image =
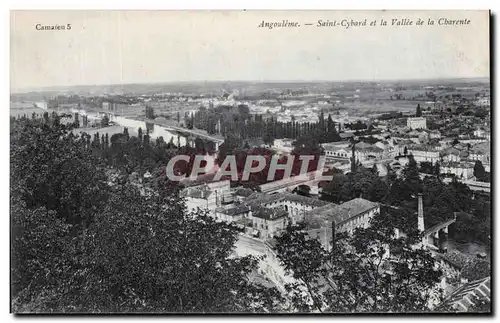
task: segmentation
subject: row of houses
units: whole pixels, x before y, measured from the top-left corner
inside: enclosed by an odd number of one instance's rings
[[[218,181],[184,182],[185,187],[182,193],[185,199],[188,211],[207,210],[211,216],[217,220],[236,224],[245,232],[262,239],[271,239],[282,232],[289,223],[307,222],[313,227],[317,229],[318,225],[323,228],[323,224],[317,224],[327,219],[319,221],[317,216],[330,216],[328,227],[329,229],[332,222],[336,223],[338,231],[348,231],[357,226],[367,225],[370,218],[379,211],[378,204],[359,198],[338,205],[313,198],[285,192],[270,194],[262,193],[243,188],[231,192],[229,180]]]

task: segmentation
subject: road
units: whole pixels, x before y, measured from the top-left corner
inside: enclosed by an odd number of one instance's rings
[[[238,239],[235,244],[236,248],[235,251],[238,256],[245,256],[247,255],[260,256],[265,254],[265,250],[266,248],[263,241],[246,236],[240,234]]]

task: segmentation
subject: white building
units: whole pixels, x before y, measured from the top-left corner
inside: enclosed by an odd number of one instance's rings
[[[278,193],[272,194],[254,193],[245,200],[246,203],[254,208],[263,207],[274,209],[278,208],[286,211],[293,224],[304,220],[304,215],[308,212],[323,206],[333,204],[331,203],[313,198],[290,193]]]
[[[363,227],[364,228],[368,227],[370,221],[375,215],[380,213],[380,204],[361,198],[356,198],[339,205],[330,204],[306,213],[306,222],[310,228],[308,231],[312,237],[318,237],[322,243],[329,248],[328,245],[332,236],[332,223],[334,223],[336,232],[347,232],[352,233],[355,228]]]
[[[292,142],[293,144],[294,140],[292,139],[274,139],[274,142],[272,148],[280,152],[288,154],[292,152],[293,148]]]
[[[460,150],[453,147],[451,147],[441,151],[442,160],[445,162],[460,162],[462,153]]]
[[[441,139],[441,132],[438,130],[431,130],[433,131],[429,131],[428,134],[429,139]]]
[[[250,207],[240,203],[230,203],[232,204],[223,205],[215,209],[215,219],[229,223],[236,223],[241,224],[245,227],[251,221],[252,217],[252,213]]]
[[[440,152],[436,150],[431,147],[421,146],[413,146],[415,147],[410,147],[407,149],[408,153],[409,154],[413,155],[414,158],[417,163],[425,162],[429,162],[433,163],[441,161],[440,160]]]
[[[369,144],[364,142],[360,142],[355,145],[355,156],[357,161],[362,162],[368,160],[377,160],[382,159],[384,151],[384,150],[380,148],[375,145]]]
[[[252,225],[254,236],[259,236],[262,240],[271,239],[280,234],[286,227],[288,223],[288,212],[282,208],[274,208],[258,207],[255,209],[252,208]]]
[[[214,174],[200,176],[198,180],[192,181],[186,179],[180,183],[186,187],[180,194],[186,198],[186,206],[188,211],[194,211],[198,209],[207,210],[214,214],[215,209],[223,204],[232,202],[232,198],[230,188],[230,180],[216,181],[212,181]]]
[[[448,163],[444,163],[442,164],[440,169],[441,173],[449,174],[453,174],[454,175],[458,178],[466,180],[471,178],[475,175],[473,175],[474,171],[474,165],[471,163],[461,162],[463,163],[450,162]]]
[[[490,98],[488,97],[484,97],[477,99],[474,103],[476,104],[474,105],[481,106],[489,106],[490,104]]]
[[[328,143],[322,144],[322,146],[325,151],[325,156],[338,158],[347,159],[351,157],[351,151],[349,147],[349,143],[347,142],[339,142],[337,143]]]
[[[407,121],[407,127],[413,130],[414,129],[427,129],[426,118],[420,117],[416,117],[414,118],[408,118]]]

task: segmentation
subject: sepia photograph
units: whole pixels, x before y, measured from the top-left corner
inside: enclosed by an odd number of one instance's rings
[[[492,137],[490,62],[491,12],[484,10],[11,10],[10,19],[10,311],[14,314],[301,314],[332,315],[385,314],[492,315]]]

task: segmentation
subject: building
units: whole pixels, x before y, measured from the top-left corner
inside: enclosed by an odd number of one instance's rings
[[[204,210],[213,211],[217,206],[215,196],[211,190],[204,187],[189,190],[182,193],[185,198],[186,200],[186,207],[188,212],[194,212],[198,210]]]
[[[376,142],[374,145],[379,148],[382,149],[382,158],[387,159],[396,157],[398,155],[397,148],[394,144],[392,140],[383,140]]]
[[[469,152],[469,160],[475,161],[478,160],[482,162],[484,164],[490,164],[490,158],[491,160],[490,151],[490,144],[488,141],[487,143],[483,143],[477,144],[473,146],[472,147]]]
[[[215,209],[215,218],[221,221],[231,223],[240,223],[244,225],[250,221],[245,221],[245,219],[251,219],[252,215],[250,207],[240,203],[230,203],[232,204],[223,205]]]
[[[284,209],[288,214],[292,223],[294,224],[304,220],[304,215],[308,212],[326,205],[333,204],[318,199],[290,193],[283,192],[285,193],[266,194],[262,193],[255,193],[249,196],[244,202],[254,208],[263,207],[274,209],[274,208],[279,208]]]
[[[355,138],[354,132],[350,132],[344,131],[346,132],[339,133],[340,138],[343,140],[349,140],[353,138]]]
[[[439,153],[439,151],[433,150],[425,150],[421,148],[417,147],[413,148],[408,149],[408,154],[410,155],[411,154],[417,163],[426,162],[433,163],[439,162],[440,158]]]
[[[420,117],[416,117],[414,118],[408,118],[407,121],[407,127],[413,130],[414,129],[427,129],[426,118]]]
[[[435,162],[439,162],[440,160],[440,152],[431,146],[420,145],[416,145],[412,147],[408,147],[407,152],[412,155],[417,163],[426,162],[430,162],[434,164]]]
[[[380,208],[379,204],[362,198],[356,198],[332,208],[331,218],[335,223],[335,228],[340,232],[344,232],[346,231],[352,233],[355,228],[360,227],[368,228],[371,218],[380,212]]]
[[[438,130],[433,130],[428,132],[428,136],[430,140],[435,139],[441,139],[442,135],[441,137],[441,132]]]
[[[378,160],[382,159],[384,152],[384,150],[374,145],[363,142],[359,143],[355,144],[355,156],[357,161],[362,162],[368,160]]]
[[[322,146],[325,152],[325,156],[330,157],[345,159],[349,159],[351,157],[351,153],[349,148],[350,144],[348,141],[339,141],[341,142],[326,143],[322,144]]]
[[[112,111],[112,105],[114,105],[110,102],[102,102],[102,108],[103,110]]]
[[[450,147],[441,151],[441,155],[442,161],[447,162],[460,162],[461,160],[461,151],[458,149],[454,147]]]
[[[478,98],[474,103],[475,105],[480,106],[490,106],[490,98],[488,97],[481,97],[483,98]]]
[[[286,227],[288,223],[288,212],[283,208],[274,208],[258,207],[254,209],[252,207],[252,221],[253,235],[259,237],[263,239],[271,239],[282,232]]]
[[[486,138],[486,137],[489,133],[489,131],[485,131],[484,129],[479,128],[477,129],[473,132],[473,134],[474,136],[480,138]]]
[[[314,238],[319,238],[323,245],[328,249],[330,244],[330,240],[332,236],[332,227],[334,227],[336,232],[345,232],[352,233],[355,228],[361,227],[365,228],[369,226],[370,221],[376,214],[380,213],[380,204],[361,198],[356,198],[336,206],[332,203],[316,209],[305,214],[305,222],[307,225],[309,235]]]
[[[394,147],[394,152],[396,156],[403,156],[405,153],[405,147],[408,151],[408,147],[414,145],[414,142],[408,139],[400,138],[402,139],[393,139]]]
[[[185,187],[182,191],[180,195],[186,198],[186,206],[189,211],[194,211],[198,209],[207,210],[213,214],[216,208],[224,204],[232,203],[233,199],[231,193],[229,180],[213,181],[214,174],[201,175],[195,180],[186,179],[180,182]]]
[[[42,101],[34,103],[34,106],[41,109],[46,110],[48,109],[48,103],[44,101]]]
[[[293,142],[296,140],[290,139],[275,139],[273,143],[273,144],[272,148],[282,153],[287,154],[291,153],[293,149]]]
[[[441,173],[450,174],[452,174],[459,178],[464,179],[471,179],[474,175],[473,176],[474,170],[474,164],[466,162],[448,162],[442,164],[440,169]]]

